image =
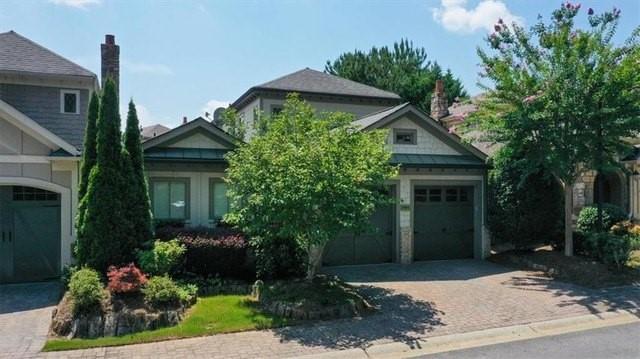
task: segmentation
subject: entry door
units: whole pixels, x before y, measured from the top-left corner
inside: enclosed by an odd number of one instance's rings
[[[14,261],[13,258],[13,235],[12,212],[10,206],[10,201],[11,187],[7,186],[0,186],[0,282],[8,282],[12,280],[13,276]]]
[[[473,258],[474,242],[474,220],[473,187],[416,187],[414,194],[414,260],[435,260]]]

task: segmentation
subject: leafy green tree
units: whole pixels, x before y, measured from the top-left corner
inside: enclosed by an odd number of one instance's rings
[[[152,222],[147,182],[144,173],[144,162],[139,122],[135,105],[132,99],[129,103],[125,133],[124,134],[124,147],[123,156],[125,159],[124,163],[126,167],[124,172],[127,182],[125,196],[123,196],[125,215],[129,222],[131,227],[129,234],[130,246],[139,247],[145,242],[151,239],[152,235]]]
[[[493,83],[493,88],[484,85],[487,97],[480,105],[480,110],[471,117],[470,125],[479,127],[491,141],[503,143],[526,156],[522,164],[525,176],[543,169],[561,181],[564,187],[565,207],[565,253],[572,256],[573,248],[571,221],[574,183],[582,171],[590,168],[601,169],[605,166],[613,166],[629,146],[622,139],[637,135],[639,129],[640,99],[640,73],[636,68],[640,60],[637,40],[638,28],[622,46],[617,47],[612,41],[620,14],[618,10],[597,15],[590,8],[588,12],[589,28],[579,30],[573,25],[581,6],[566,3],[552,13],[551,20],[547,25],[541,20],[528,31],[516,24],[508,25],[500,21],[495,26],[496,32],[487,37],[490,53],[478,48],[478,53],[484,68],[483,77]]]
[[[245,121],[237,112],[237,110],[231,107],[228,107],[222,112],[221,117],[221,122],[225,130],[232,136],[236,138],[241,141],[244,141],[247,133],[247,125]]]
[[[352,116],[340,113],[319,115],[296,95],[289,95],[282,112],[272,118],[266,133],[239,147],[228,156],[229,167],[227,173],[232,210],[226,219],[239,227],[256,241],[267,239],[285,239],[294,241],[307,252],[307,278],[313,278],[320,264],[322,251],[327,242],[347,230],[362,230],[369,225],[368,219],[377,205],[385,201],[385,197],[378,190],[384,186],[384,181],[396,175],[397,169],[389,164],[390,152],[385,148],[386,131],[361,132],[351,124]]]
[[[380,48],[374,47],[367,52],[357,50],[345,53],[332,62],[328,60],[325,66],[325,72],[399,94],[405,100],[427,112],[430,112],[430,99],[437,79],[443,79],[449,104],[453,102],[456,97],[466,97],[467,93],[459,79],[454,77],[450,70],[443,73],[442,68],[436,63],[427,60],[427,55],[424,48],[414,48],[413,43],[403,38],[399,43],[394,43],[393,48],[385,46]]]
[[[90,173],[87,192],[83,199],[86,209],[77,248],[77,258],[81,265],[87,265],[99,271],[104,271],[110,265],[117,265],[133,260],[135,248],[131,246],[127,238],[129,229],[123,203],[121,199],[126,187],[125,180],[123,176],[123,162],[118,99],[114,82],[110,78],[105,84],[100,104],[100,109],[97,124],[97,139],[96,143],[97,153],[96,162]]]

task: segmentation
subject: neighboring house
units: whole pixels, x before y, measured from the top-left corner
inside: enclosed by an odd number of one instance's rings
[[[97,76],[91,72],[14,32],[0,33],[0,282],[39,280],[58,276],[63,264],[71,262],[71,245],[75,238],[74,221],[77,205],[77,189],[79,156],[82,145],[88,101],[92,92],[98,88]]]
[[[621,207],[627,211],[631,219],[640,220],[640,147],[636,144],[634,152],[621,160],[622,169],[606,174],[599,174],[594,171],[586,171],[576,181],[573,193],[573,220],[575,224],[578,214],[584,207],[593,205],[599,202],[613,204]],[[478,102],[482,100],[482,94],[461,102],[454,103],[448,110],[433,117],[438,120],[452,132],[456,133],[468,115],[476,111],[478,107]],[[464,134],[472,141],[473,145],[489,156],[493,155],[499,148],[499,144],[481,141],[480,132],[471,130]],[[598,181],[603,181],[603,198],[599,200],[598,191]]]
[[[379,231],[357,237],[346,235],[331,242],[327,247],[324,258],[324,265],[357,264],[463,258],[484,258],[489,252],[489,240],[485,225],[485,192],[486,176],[485,155],[478,150],[461,142],[459,138],[420,110],[409,104],[401,102],[399,95],[310,69],[304,69],[263,84],[251,88],[230,105],[249,123],[249,129],[257,113],[274,114],[281,110],[287,94],[295,91],[318,111],[340,111],[354,114],[356,124],[364,130],[389,129],[389,145],[393,153],[392,162],[401,166],[400,175],[389,182],[391,195],[396,201],[395,205],[379,209],[372,217],[372,223]],[[150,192],[155,218],[185,221],[189,225],[213,225],[229,209],[225,195],[226,187],[221,180],[225,166],[224,154],[233,148],[233,143],[224,132],[201,117],[143,143],[150,185]],[[443,93],[433,95],[441,100]]]
[[[147,140],[154,137],[158,136],[170,130],[171,129],[167,127],[160,124],[157,124],[148,126],[141,128],[141,136],[143,140]]]

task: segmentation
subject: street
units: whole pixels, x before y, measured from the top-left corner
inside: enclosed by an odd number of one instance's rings
[[[568,359],[574,358],[578,359],[595,358],[640,358],[640,323],[616,326],[536,339],[487,346],[432,355],[428,355],[420,358],[440,359],[487,358],[508,358],[512,359],[525,358],[538,358],[553,359],[557,358]]]

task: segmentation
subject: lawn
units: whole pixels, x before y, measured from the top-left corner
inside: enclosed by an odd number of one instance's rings
[[[263,313],[259,310],[257,304],[248,297],[239,295],[219,295],[199,298],[197,302],[189,311],[186,318],[177,326],[115,337],[107,337],[92,339],[50,339],[45,345],[42,351],[54,351],[125,345],[216,334],[277,327],[287,324],[286,319]]]

